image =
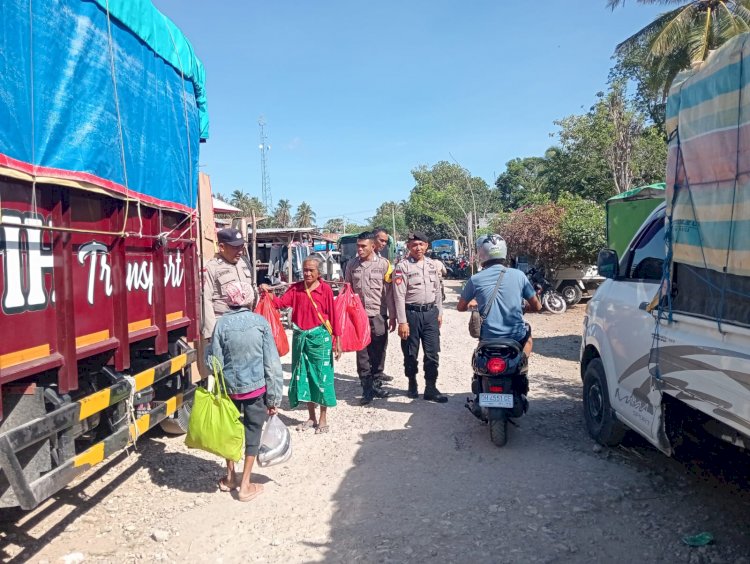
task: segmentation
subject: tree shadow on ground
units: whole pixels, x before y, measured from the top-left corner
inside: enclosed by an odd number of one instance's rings
[[[750,539],[741,530],[750,517],[750,493],[744,496],[749,503],[727,517],[725,511],[726,500],[734,495],[719,478],[691,482],[689,497],[674,477],[685,470],[667,469],[668,480],[655,481],[646,464],[624,465],[621,460],[594,452],[569,398],[531,398],[531,412],[518,420],[519,427],[509,426],[509,443],[501,449],[491,444],[488,429],[463,408],[465,396],[455,394],[445,406],[426,402],[392,403],[386,408],[411,414],[403,428],[369,432],[363,436],[352,465],[333,498],[334,510],[329,542],[302,541],[319,549],[327,561],[408,562],[434,558],[444,561],[622,561],[622,554],[646,561],[688,561],[691,551],[681,543],[681,536],[704,526],[723,535],[723,542],[710,550],[718,558],[734,555],[734,549],[750,550]],[[577,388],[554,383],[561,395],[576,395]],[[647,529],[638,525],[645,511],[649,516]],[[542,431],[556,428],[554,435]],[[664,540],[664,531],[674,532]],[[658,506],[649,500],[659,497]]]
[[[559,335],[548,337],[533,337],[533,345],[532,360],[534,353],[546,357],[559,358],[563,360],[577,361],[579,358],[581,342],[581,335],[577,334]]]

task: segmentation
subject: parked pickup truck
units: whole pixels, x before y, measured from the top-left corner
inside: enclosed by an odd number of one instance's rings
[[[750,153],[747,134],[748,116],[742,93],[750,68],[750,34],[744,33],[726,42],[699,65],[674,79],[667,104],[667,130],[669,141],[665,201],[651,213],[621,253],[609,248],[599,253],[598,272],[607,278],[590,301],[584,321],[581,355],[584,414],[589,434],[603,445],[617,444],[627,428],[635,431],[669,455],[685,441],[715,436],[743,448],[750,447],[750,205]]]

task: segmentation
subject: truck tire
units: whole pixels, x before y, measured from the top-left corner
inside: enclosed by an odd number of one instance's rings
[[[183,404],[177,411],[174,417],[170,417],[163,420],[160,424],[162,430],[166,433],[176,435],[184,434],[187,432],[191,409],[191,404]]]
[[[493,444],[498,447],[503,447],[507,443],[508,423],[506,416],[501,419],[491,419],[489,422],[490,437]]]
[[[616,419],[610,403],[606,377],[602,361],[598,358],[594,358],[589,362],[584,373],[583,390],[583,399],[584,417],[587,429],[591,437],[599,443],[605,446],[615,446],[621,442],[626,432],[626,427]]]
[[[583,293],[579,286],[574,282],[564,282],[558,291],[562,296],[569,308],[579,303],[583,296]]]

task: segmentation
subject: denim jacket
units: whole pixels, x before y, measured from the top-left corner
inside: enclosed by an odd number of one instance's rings
[[[267,406],[279,406],[282,398],[283,379],[281,364],[269,323],[261,316],[243,308],[225,313],[217,321],[212,338],[210,354],[222,364],[228,394],[245,394],[266,386],[265,402]]]

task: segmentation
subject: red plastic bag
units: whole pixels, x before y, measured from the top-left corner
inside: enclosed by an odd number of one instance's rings
[[[285,333],[278,310],[274,307],[271,295],[262,291],[260,299],[254,311],[257,314],[261,315],[267,320],[271,327],[273,338],[280,357],[282,357],[288,353],[290,349],[286,333]]]
[[[346,284],[334,302],[334,306],[342,350],[344,352],[354,352],[362,350],[370,343],[371,337],[369,319],[359,296],[354,293],[350,284]]]

